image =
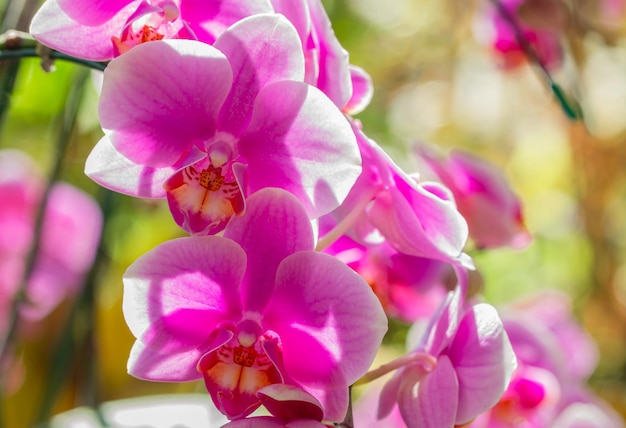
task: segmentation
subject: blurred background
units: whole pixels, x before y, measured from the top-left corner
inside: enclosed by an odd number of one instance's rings
[[[535,240],[524,250],[500,249],[484,251],[468,248],[483,278],[485,299],[497,307],[544,288],[563,290],[572,298],[575,315],[597,342],[602,357],[589,385],[621,414],[626,415],[626,136],[626,6],[622,0],[564,0],[565,20],[549,22],[561,49],[557,53],[540,60],[570,101],[558,103],[548,78],[538,65],[529,63],[523,53],[495,49],[489,0],[395,0],[387,3],[374,0],[324,0],[339,41],[350,53],[351,62],[364,68],[374,80],[374,97],[368,108],[357,116],[367,134],[385,147],[395,160],[410,173],[419,167],[412,159],[412,144],[417,141],[431,142],[445,151],[455,148],[467,150],[499,166],[521,199],[526,226]],[[163,384],[138,381],[126,374],[126,360],[134,339],[124,323],[121,310],[123,271],[140,255],[162,242],[183,235],[171,219],[165,201],[140,201],[101,189],[83,175],[85,157],[102,135],[97,116],[98,73],[65,61],[55,61],[53,73],[43,72],[37,58],[0,62],[0,149],[17,148],[33,157],[46,175],[53,173],[61,139],[68,135],[57,179],[71,183],[96,198],[104,210],[104,230],[98,257],[81,293],[57,307],[49,316],[20,331],[12,370],[14,387],[4,394],[2,412],[6,427],[30,426],[54,414],[81,405],[93,406],[108,400],[158,393],[204,391],[203,384]],[[30,0],[0,1],[3,16],[2,33],[11,28],[25,29],[39,2]],[[576,102],[580,105],[584,119],[576,118]],[[79,102],[74,116],[72,100]]]

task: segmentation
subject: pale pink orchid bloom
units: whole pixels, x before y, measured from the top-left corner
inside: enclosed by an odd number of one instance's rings
[[[467,221],[470,236],[479,248],[492,248],[507,246],[520,249],[528,245],[532,239],[525,226],[523,220],[520,200],[511,188],[502,171],[488,162],[468,153],[456,150],[452,151],[447,157],[440,156],[429,147],[423,144],[416,146],[416,153],[436,175],[447,188],[451,191],[459,211]]]
[[[471,259],[462,251],[468,236],[467,223],[457,209],[450,192],[443,186],[437,183],[420,182],[417,177],[405,173],[384,151],[378,144],[364,135],[357,127],[353,126],[363,161],[363,171],[354,185],[343,204],[331,214],[338,226],[321,238],[317,248],[323,249],[345,233],[359,243],[366,245],[376,244],[385,241],[400,253],[443,261],[461,266],[473,267]]]
[[[26,302],[20,306],[20,314],[29,320],[35,321],[45,317],[65,298],[75,294],[80,290],[84,277],[94,260],[102,226],[102,216],[98,205],[90,196],[69,184],[58,182],[53,185],[45,209],[39,246],[34,267],[26,281]],[[23,153],[15,150],[1,150],[0,155],[0,336],[5,329],[10,305],[25,273],[27,255],[33,245],[36,215],[43,197],[45,179],[32,159]]]
[[[367,284],[349,268],[331,256],[313,251],[313,231],[305,210],[293,195],[280,189],[262,189],[250,197],[246,214],[231,220],[222,237],[214,236],[180,238],[163,244],[144,255],[131,265],[124,276],[124,293],[123,310],[129,328],[137,339],[128,360],[128,372],[138,378],[157,381],[189,381],[203,378],[217,408],[231,419],[244,418],[262,403],[256,392],[265,386],[282,383],[300,387],[322,404],[324,420],[342,421],[348,406],[348,387],[364,374],[373,360],[387,327],[387,320],[378,301]]]
[[[212,44],[219,35],[231,25],[244,18],[259,13],[268,13],[273,11],[268,0],[107,0],[46,0],[33,18],[30,28],[30,34],[42,43],[54,49],[76,57],[97,61],[108,61],[136,45],[149,41],[174,38],[193,39]]]
[[[384,386],[381,394],[378,417],[384,418],[397,406],[408,428],[440,428],[466,424],[496,404],[506,389],[516,365],[516,360],[506,333],[495,309],[488,304],[480,303],[464,309],[461,289],[457,288],[450,292],[439,313],[433,320],[410,355],[414,356],[414,360],[398,369],[392,378]]]
[[[140,45],[111,62],[105,72],[99,110],[104,136],[87,159],[86,174],[104,187],[133,196],[151,198],[167,198],[176,223],[191,234],[212,234],[221,231],[231,217],[244,211],[246,195],[265,187],[280,187],[293,193],[304,205],[310,217],[315,218],[336,208],[344,199],[361,171],[360,155],[350,124],[338,108],[319,90],[303,82],[304,64],[299,38],[293,26],[280,14],[264,14],[246,18],[222,33],[213,46],[190,40],[157,41]]]

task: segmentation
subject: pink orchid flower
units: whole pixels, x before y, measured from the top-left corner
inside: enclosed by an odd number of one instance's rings
[[[317,248],[324,248],[346,233],[358,243],[369,244],[379,243],[384,240],[398,252],[412,256],[434,259],[465,266],[471,266],[471,258],[462,252],[468,235],[467,224],[457,209],[451,195],[447,189],[437,183],[420,183],[416,177],[405,174],[376,143],[368,138],[357,128],[353,126],[363,161],[363,171],[340,207],[332,213],[338,224],[336,228],[321,238]]]
[[[322,423],[324,413],[321,404],[314,397],[298,387],[284,384],[273,384],[260,389],[257,394],[263,404],[273,416],[261,416],[244,419],[239,419],[226,424],[221,428],[326,428],[335,426]]]
[[[331,256],[313,251],[313,232],[304,208],[292,195],[280,189],[263,189],[251,196],[246,214],[232,219],[221,238],[216,236],[182,238],[164,243],[138,259],[125,273],[124,314],[130,329],[137,339],[128,361],[129,373],[141,379],[161,381],[188,381],[203,378],[216,406],[231,419],[245,417],[262,403],[256,393],[263,387],[273,384],[284,383],[300,387],[321,403],[325,420],[343,420],[348,404],[348,387],[364,373],[371,363],[386,330],[387,321],[379,302],[365,282],[349,268]]]
[[[597,346],[575,321],[572,317],[570,299],[564,294],[554,290],[548,290],[528,297],[508,307],[503,318],[503,323],[519,363],[519,367],[514,373],[510,384],[499,403],[491,410],[472,423],[471,428],[509,428],[516,427],[539,428],[553,425],[556,419],[560,419],[560,413],[571,404],[580,402],[596,403],[600,401],[584,391],[582,385],[595,368],[598,360]]]
[[[469,229],[469,234],[479,248],[493,248],[507,245],[516,248],[521,248],[529,244],[531,237],[524,225],[522,216],[520,200],[511,188],[502,172],[495,166],[468,153],[456,150],[451,152],[447,158],[443,159],[426,145],[421,145],[416,148],[418,156],[425,161],[445,186],[452,192],[459,211],[467,221]]]
[[[486,304],[477,304],[464,310],[460,287],[450,292],[439,313],[423,335],[412,353],[413,361],[398,369],[392,379],[382,389],[378,417],[385,417],[391,412],[396,404],[408,428],[438,428],[466,424],[498,402],[508,384],[516,365],[515,357],[503,326],[494,308]]]
[[[292,25],[282,15],[270,14],[247,18],[232,26],[219,37],[213,46],[190,40],[158,41],[141,45],[111,62],[105,72],[99,112],[105,135],[87,159],[86,173],[100,185],[132,196],[154,198],[167,197],[174,218],[181,227],[192,234],[211,234],[221,231],[233,214],[242,214],[246,195],[264,187],[281,187],[297,196],[311,217],[315,218],[334,209],[345,197],[361,170],[359,152],[349,123],[336,106],[317,89],[303,82],[304,64],[299,39]]]
[[[46,0],[33,18],[29,32],[40,42],[52,48],[76,57],[97,61],[108,61],[136,45],[149,41],[174,38],[195,39],[212,44],[224,30],[241,19],[255,14],[273,12],[269,0],[213,0],[209,1],[195,0],[92,0],[88,1],[68,0]]]
[[[427,319],[434,315],[447,293],[446,282],[453,279],[453,271],[449,264],[438,260],[401,254],[386,242],[368,245],[359,244],[345,234],[323,251],[332,255],[345,263],[365,279],[379,299],[387,315],[411,323],[421,319]],[[320,220],[320,227],[330,218],[326,216]]]
[[[34,267],[27,280],[26,293],[28,302],[21,306],[21,314],[32,321],[43,318],[66,297],[76,293],[82,284],[84,276],[93,263],[101,231],[102,216],[98,205],[91,197],[71,185],[59,182],[53,186],[45,208],[39,247]],[[22,152],[3,149],[0,153],[0,336],[6,327],[8,309],[24,275],[27,254],[33,244],[35,216],[43,197],[45,182],[36,164]]]

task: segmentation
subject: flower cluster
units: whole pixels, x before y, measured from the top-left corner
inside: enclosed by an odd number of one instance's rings
[[[99,104],[99,119],[104,135],[87,158],[85,173],[101,186],[130,196],[166,200],[174,220],[189,236],[163,243],[137,259],[124,274],[123,314],[136,340],[128,360],[128,372],[137,378],[161,382],[203,380],[216,408],[231,420],[227,427],[328,426],[349,419],[349,387],[378,375],[376,371],[367,374],[387,329],[388,316],[427,327],[409,347],[408,353],[382,371],[397,370],[382,391],[377,416],[382,419],[397,410],[408,427],[450,427],[469,423],[498,403],[520,371],[505,326],[492,306],[472,300],[468,275],[474,264],[464,249],[470,235],[480,248],[523,245],[530,239],[523,226],[519,201],[497,171],[471,158],[454,154],[448,163],[421,152],[437,176],[437,181],[425,181],[399,167],[378,143],[367,137],[354,115],[366,107],[372,95],[372,83],[366,72],[349,63],[348,54],[339,44],[320,0],[130,0],[100,1],[46,0],[32,22],[31,32],[40,42],[72,56],[106,62]],[[248,417],[262,404],[273,416]]]

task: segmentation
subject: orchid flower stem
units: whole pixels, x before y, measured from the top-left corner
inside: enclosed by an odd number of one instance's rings
[[[422,366],[424,375],[432,371],[437,366],[437,359],[429,354],[421,352],[414,352],[401,357],[400,357],[385,364],[374,370],[369,371],[353,384],[354,386],[368,383],[397,369],[410,364],[418,364]]]
[[[569,119],[574,120],[582,119],[582,112],[577,102],[568,98],[564,91],[556,82],[539,56],[534,48],[523,33],[518,22],[508,9],[498,0],[491,0],[497,9],[499,14],[506,20],[513,30],[515,35],[516,40],[529,60],[537,65],[541,71],[544,79],[546,83],[550,88],[552,92],[562,109]]]
[[[68,95],[65,112],[56,144],[54,163],[35,218],[33,241],[29,252],[26,258],[24,271],[17,291],[9,312],[7,332],[0,343],[0,361],[7,359],[12,350],[18,327],[20,306],[27,301],[26,290],[28,281],[33,271],[40,245],[40,241],[45,210],[54,183],[60,174],[63,158],[74,126],[83,89],[88,73],[81,71],[77,79],[77,83],[73,86]]]
[[[359,216],[363,214],[367,206],[372,200],[379,189],[373,189],[370,193],[365,195],[360,200],[350,211],[347,215],[342,218],[334,228],[319,239],[316,247],[316,251],[322,251],[333,243],[348,231],[358,218]]]
[[[0,61],[11,59],[31,57],[41,57],[44,62],[47,58],[53,60],[58,59],[75,63],[95,70],[102,71],[106,68],[106,64],[98,62],[85,60],[67,55],[57,51],[50,51],[46,54],[42,54],[36,47],[28,47],[12,50],[0,50]]]

